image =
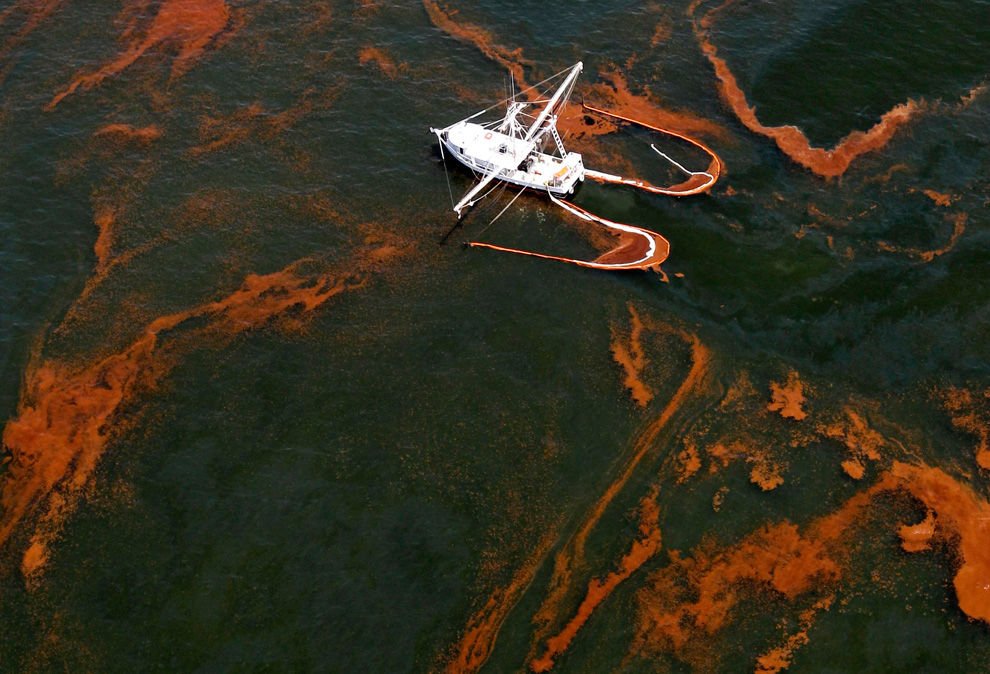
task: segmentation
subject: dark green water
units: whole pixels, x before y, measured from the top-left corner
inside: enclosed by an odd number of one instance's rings
[[[509,601],[485,671],[523,671],[529,666],[536,613],[548,594],[555,559],[629,461],[635,442],[676,393],[693,365],[687,342],[663,327],[694,336],[711,354],[708,384],[674,413],[593,529],[549,637],[573,616],[589,582],[614,570],[638,534],[637,504],[657,485],[663,547],[601,603],[556,664],[555,671],[747,671],[800,627],[799,613],[829,592],[837,599],[810,624],[807,643],[794,650],[792,671],[988,671],[989,628],[961,612],[951,582],[960,562],[950,527],[927,553],[902,552],[896,526],[922,520],[926,508],[901,490],[876,499],[848,537],[842,577],[793,600],[746,580],[727,625],[705,638],[706,665],[675,650],[645,648],[637,632],[650,578],[702,544],[726,551],[765,524],[789,521],[803,528],[837,510],[897,460],[938,467],[986,501],[990,485],[974,458],[980,434],[954,427],[942,396],[953,388],[972,392],[971,412],[987,426],[990,383],[990,233],[990,93],[963,98],[988,77],[990,3],[740,2],[719,16],[711,35],[766,124],[797,124],[815,144],[829,146],[910,97],[931,105],[880,149],[859,157],[842,178],[823,181],[744,128],[719,97],[715,75],[696,42],[685,5],[574,2],[549,14],[546,3],[451,3],[457,21],[484,27],[496,44],[523,49],[533,81],[584,58],[586,81],[637,54],[626,75],[634,92],[646,84],[662,105],[714,121],[724,134],[706,139],[727,164],[724,178],[708,196],[674,200],[586,184],[575,201],[610,218],[656,229],[672,242],[667,285],[651,273],[607,274],[531,259],[460,248],[467,237],[564,254],[591,250],[583,235],[543,201],[524,197],[492,227],[484,229],[508,198],[469,217],[447,246],[436,245],[454,219],[428,127],[453,122],[502,95],[504,74],[482,51],[435,28],[421,3],[229,3],[230,18],[177,73],[186,28],[153,45],[130,66],[45,108],[74,78],[112,62],[152,26],[159,5],[14,2],[0,20],[0,415],[12,424],[34,401],[27,392],[40,364],[58,363],[67,378],[129,349],[153,321],[230,297],[250,277],[292,268],[308,279],[358,274],[363,283],[306,312],[296,306],[240,327],[207,311],[169,330],[139,371],[160,373],[114,408],[99,432],[108,439],[83,489],[60,484],[43,491],[0,549],[0,671],[426,671],[442,669],[472,616],[529,564],[530,582]],[[688,445],[705,448],[732,439],[759,449],[779,470],[784,483],[766,493],[750,481],[751,461],[741,458],[722,469],[702,451],[703,470],[679,484],[674,457]],[[651,327],[642,339],[654,401],[641,409],[629,397],[611,350],[614,333],[628,338],[631,304]],[[858,483],[841,472],[848,449],[821,430],[853,410],[885,439],[881,457]],[[55,493],[75,504],[56,529],[42,573],[26,583],[21,561]],[[793,370],[805,385],[807,419],[799,422],[766,411],[771,386]],[[109,204],[115,215],[108,262],[96,258],[97,214]],[[354,262],[384,241],[404,252],[374,265]],[[158,130],[150,141],[99,130],[113,123]],[[359,54],[376,46],[396,68],[394,76]],[[724,398],[743,379],[752,387],[737,405]],[[41,451],[62,452],[66,439],[39,439]],[[657,23],[669,25],[669,38],[650,48]],[[467,175],[451,172],[454,194],[470,187]],[[951,196],[942,207],[925,190]]]

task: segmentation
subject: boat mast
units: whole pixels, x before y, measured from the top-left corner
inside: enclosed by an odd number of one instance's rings
[[[571,69],[564,81],[554,94],[526,132],[523,140],[534,145],[538,142],[542,134],[553,128],[553,124],[549,124],[544,128],[540,129],[562,101],[566,101],[573,89],[574,84],[583,69],[583,62],[578,61]],[[495,165],[480,181],[476,186],[463,196],[453,209],[460,219],[463,209],[473,206],[473,199],[504,170],[503,166]],[[500,128],[514,136],[513,128],[516,124],[516,116],[528,104],[515,102],[514,81],[512,99],[509,103],[506,115]],[[442,144],[441,132],[437,132]]]

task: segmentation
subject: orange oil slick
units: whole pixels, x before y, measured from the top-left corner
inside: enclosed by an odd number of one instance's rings
[[[712,508],[714,512],[719,512],[721,509],[725,499],[729,492],[729,488],[726,486],[722,486],[713,494],[712,503]]]
[[[803,410],[803,406],[806,401],[803,392],[803,386],[796,371],[790,371],[786,383],[771,382],[771,401],[767,406],[768,411],[778,411],[782,417],[798,420],[806,419],[807,413]]]
[[[678,454],[679,472],[677,483],[682,484],[689,480],[693,476],[698,473],[702,465],[701,459],[696,445],[690,443]]]
[[[705,452],[709,458],[709,474],[714,474],[738,459],[742,458],[746,463],[751,465],[749,476],[750,482],[765,491],[772,491],[784,483],[783,472],[783,467],[772,460],[769,451],[765,449],[751,447],[752,441],[746,442],[739,440],[728,441],[721,440],[708,447]]]
[[[801,612],[799,619],[800,629],[795,633],[787,637],[784,644],[771,650],[757,658],[755,674],[776,674],[789,668],[792,662],[794,653],[797,649],[809,643],[808,632],[818,612],[829,610],[836,599],[833,594],[815,603],[811,608]]]
[[[710,33],[715,13],[732,4],[735,0],[730,0],[710,11],[694,22],[694,30],[703,52],[713,67],[719,82],[721,95],[742,123],[753,132],[774,140],[780,150],[794,161],[822,177],[835,177],[844,174],[852,162],[863,154],[883,148],[897,132],[924,108],[912,99],[896,106],[881,116],[880,121],[867,131],[853,131],[830,150],[812,147],[808,139],[800,129],[792,125],[770,127],[763,124],[758,118],[754,107],[750,106],[745,95],[725,60],[718,56],[718,51],[711,40]],[[692,10],[699,4],[693,3]]]
[[[863,417],[851,407],[845,407],[844,417],[833,422],[820,424],[817,428],[818,433],[823,436],[841,442],[847,449],[849,457],[841,462],[842,469],[850,477],[859,481],[865,474],[867,462],[875,462],[881,459],[881,449],[886,445],[882,434],[871,428]]]
[[[110,259],[113,233],[117,217],[117,209],[111,204],[103,202],[97,202],[94,207],[93,219],[98,231],[98,236],[93,248],[97,262],[97,274],[101,270],[105,269]]]
[[[985,470],[990,470],[990,388],[985,389],[982,393],[976,393],[963,388],[950,388],[942,394],[944,408],[949,414],[953,426],[975,436],[978,440],[975,454],[978,466]]]
[[[674,551],[669,565],[652,573],[645,586],[638,591],[638,625],[634,648],[647,655],[670,653],[702,671],[716,669],[719,656],[710,637],[731,622],[736,604],[756,586],[777,600],[792,602],[830,586],[841,578],[849,553],[845,537],[877,494],[898,487],[898,479],[886,473],[879,482],[850,498],[834,512],[814,521],[803,531],[788,521],[765,525],[722,551],[711,541],[702,542],[687,558]],[[812,611],[803,613],[802,631],[807,631],[814,613],[831,605],[831,598],[815,603]],[[805,641],[799,637],[788,643],[787,656]],[[785,652],[776,652],[766,663],[780,662]]]
[[[397,79],[399,75],[407,70],[407,63],[402,63],[397,65],[393,59],[384,51],[378,47],[370,46],[365,46],[358,52],[358,60],[361,65],[374,64],[388,79],[393,80]]]
[[[841,579],[852,556],[850,530],[860,525],[863,513],[881,492],[906,491],[929,509],[925,518],[920,524],[901,526],[898,530],[905,551],[927,550],[937,523],[954,534],[958,544],[959,567],[953,581],[960,609],[971,618],[990,623],[990,549],[985,543],[990,523],[990,504],[967,486],[941,470],[921,464],[895,463],[872,485],[848,499],[837,510],[810,523],[803,532],[787,521],[767,525],[722,551],[710,542],[702,543],[686,558],[672,551],[670,565],[651,574],[646,585],[638,593],[638,624],[635,648],[647,654],[671,653],[700,669],[711,669],[719,656],[710,647],[710,636],[729,623],[742,594],[738,591],[754,582],[779,599],[793,601],[808,593],[834,584]],[[815,612],[829,607],[834,599],[830,597],[801,614],[801,636],[788,640],[784,651],[770,651],[768,659],[758,661],[757,666],[775,672],[787,665],[793,649],[807,642],[806,633]]]
[[[362,287],[367,281],[367,272],[378,268],[382,259],[376,247],[358,254],[349,269],[317,275],[302,275],[297,272],[305,260],[268,275],[249,275],[240,289],[222,299],[153,320],[128,347],[101,360],[80,366],[48,359],[29,369],[16,416],[5,425],[1,439],[11,458],[0,489],[3,513],[0,519],[0,545],[5,545],[21,522],[38,512],[21,566],[29,580],[44,566],[50,546],[71,513],[113,434],[126,426],[127,420],[120,416],[120,409],[143,391],[150,390],[171,370],[182,349],[201,348],[205,343],[222,345],[235,336],[293,312],[308,314],[340,293]],[[195,327],[179,332],[182,325],[194,319]],[[164,339],[177,332],[175,339]]]
[[[730,442],[717,442],[705,450],[710,459],[709,466],[709,474],[715,474],[721,468],[725,468],[737,458],[754,456],[756,451],[749,448],[742,442],[737,440]]]
[[[556,555],[549,591],[542,604],[534,616],[533,622],[541,627],[536,630],[534,647],[530,654],[530,660],[538,659],[535,649],[562,610],[562,606],[573,584],[575,575],[585,564],[585,547],[588,537],[600,520],[607,508],[626,485],[645,456],[654,446],[657,438],[673,417],[689,399],[702,395],[709,387],[711,353],[697,336],[675,327],[644,321],[648,329],[670,333],[682,339],[691,349],[691,368],[666,406],[657,418],[651,422],[635,440],[625,464],[617,478],[608,486],[592,507],[575,533]]]
[[[933,510],[928,510],[923,521],[914,525],[906,525],[899,527],[898,534],[901,540],[901,544],[903,549],[908,552],[917,552],[929,549],[931,540],[935,533],[936,529],[936,522]]]
[[[650,41],[650,47],[655,48],[669,41],[673,34],[673,19],[672,15],[668,13],[656,25]]]
[[[667,110],[653,101],[649,93],[637,94],[632,92],[625,76],[617,70],[600,72],[602,81],[587,87],[584,93],[585,98],[595,101],[595,107],[605,107],[622,117],[634,118],[641,121],[644,126],[670,130],[682,135],[702,135],[725,141],[729,139],[728,131],[721,125],[688,112]],[[575,136],[579,138],[613,133],[617,127],[613,121],[589,119],[580,107],[574,106],[563,113],[558,121],[558,128],[562,134]]]
[[[304,92],[297,103],[279,112],[275,112],[267,109],[257,102],[249,104],[225,115],[203,116],[200,120],[198,132],[200,143],[189,149],[189,154],[197,157],[228,148],[253,138],[268,141],[274,140],[316,109],[325,109],[330,107],[339,95],[342,89],[337,86],[322,92],[310,88]]]
[[[896,173],[910,171],[910,167],[906,164],[902,163],[897,163],[888,168],[884,173],[866,178],[863,183],[869,184],[873,183],[888,184]]]
[[[941,193],[931,189],[924,189],[923,194],[933,201],[937,205],[943,207],[948,207],[957,199],[950,194]]]
[[[87,90],[98,86],[105,80],[120,73],[131,66],[149,50],[159,45],[174,44],[179,48],[172,66],[172,78],[180,77],[231,24],[231,13],[225,0],[164,0],[142,38],[134,39],[128,48],[115,59],[93,72],[77,75],[64,90],[57,94],[45,108],[51,111],[66,97],[81,88]],[[129,35],[133,30],[133,23],[125,33]]]
[[[654,398],[654,393],[641,379],[642,372],[648,362],[641,342],[643,327],[642,320],[631,302],[628,306],[630,314],[631,329],[628,341],[628,345],[624,343],[618,331],[613,327],[611,348],[614,361],[622,367],[625,375],[624,384],[629,390],[634,401],[643,408]]]
[[[990,549],[986,543],[990,528],[990,504],[971,489],[938,468],[895,462],[890,473],[916,498],[933,511],[938,522],[958,536],[958,550],[961,563],[953,581],[960,609],[971,618],[990,624]]]
[[[929,250],[924,250],[916,248],[904,248],[882,241],[878,243],[878,247],[881,251],[904,254],[927,263],[932,262],[935,258],[950,252],[955,246],[959,239],[965,231],[968,220],[968,213],[960,212],[955,214],[946,216],[946,220],[952,224],[953,230],[947,243],[940,248]]]
[[[862,479],[865,474],[865,465],[858,459],[845,459],[840,464],[844,472],[853,479],[858,480]]]
[[[772,491],[785,482],[781,473],[781,467],[769,461],[766,457],[762,457],[759,461],[758,459],[750,472],[750,480],[753,484],[758,486],[764,491]]]
[[[357,13],[365,15],[368,15],[376,13],[381,9],[382,0],[359,0]]]
[[[507,586],[503,588],[497,588],[490,596],[483,607],[469,619],[463,635],[454,648],[453,656],[447,664],[445,670],[449,674],[471,674],[480,670],[490,656],[505,618],[531,583],[539,567],[554,541],[555,534],[551,532],[544,537],[528,560],[519,568]]]
[[[741,371],[733,382],[728,388],[722,400],[719,404],[718,409],[723,412],[742,412],[749,409],[751,402],[757,400],[760,396],[746,371]]]
[[[440,30],[454,38],[473,45],[487,57],[511,72],[518,87],[526,88],[524,66],[530,63],[523,57],[521,48],[511,50],[496,43],[492,35],[485,29],[469,23],[455,20],[456,12],[444,9],[437,0],[423,0],[423,4],[431,22]]]
[[[147,144],[160,138],[162,134],[161,128],[154,124],[143,127],[135,127],[129,124],[117,123],[112,123],[104,126],[96,130],[93,135],[95,137],[108,137],[127,141],[131,141],[143,144]]]
[[[665,261],[669,250],[669,246],[660,246],[656,244],[667,241],[658,236],[637,236],[624,232],[615,237],[619,240],[614,246],[597,257],[593,262],[606,267],[610,265],[626,265],[632,262],[643,259],[649,251],[650,239],[654,242],[656,249],[665,250],[658,256],[654,256],[646,262],[642,268],[660,273],[662,272],[657,259],[662,257]]]
[[[638,594],[638,624],[635,648],[649,655],[669,652],[703,670],[710,668],[718,655],[709,650],[710,636],[720,630],[732,620],[733,610],[741,598],[740,588],[755,584],[779,598],[792,601],[840,578],[840,566],[828,551],[824,541],[808,533],[802,534],[795,525],[787,521],[762,527],[729,549],[720,552],[710,544],[701,544],[688,558],[672,552],[670,565],[653,573]]]
[[[628,578],[647,561],[654,556],[661,546],[661,533],[659,527],[659,510],[656,500],[660,487],[654,486],[651,490],[640,502],[639,536],[632,544],[629,550],[619,561],[617,569],[601,579],[592,579],[589,583],[586,594],[573,617],[559,633],[547,640],[545,654],[529,663],[533,672],[546,672],[552,669],[556,658],[566,651],[578,632],[591,616],[594,610],[614,591],[616,587]]]

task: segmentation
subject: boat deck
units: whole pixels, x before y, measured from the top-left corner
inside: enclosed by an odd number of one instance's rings
[[[563,158],[537,151],[535,142],[523,140],[473,123],[463,123],[450,128],[445,135],[445,145],[454,157],[469,168],[485,173],[498,170],[497,178],[511,183],[544,191],[548,190],[558,195],[571,193],[578,182],[584,178],[583,160],[580,154],[571,152]]]

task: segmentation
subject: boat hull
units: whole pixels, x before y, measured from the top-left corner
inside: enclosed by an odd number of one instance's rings
[[[508,135],[473,124],[460,124],[437,134],[447,153],[472,171],[487,175],[494,171],[497,179],[513,184],[541,191],[547,191],[558,196],[571,194],[584,176],[583,160],[580,154],[571,152],[562,158],[539,152],[532,144],[526,145]]]

